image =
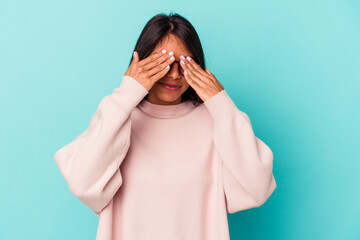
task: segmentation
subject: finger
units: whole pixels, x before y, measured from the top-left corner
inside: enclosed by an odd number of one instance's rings
[[[191,78],[198,83],[198,85],[202,86],[206,84],[206,79],[201,79],[205,77],[200,74],[196,73],[196,72],[193,68],[190,63],[186,62],[185,66],[186,70],[186,71]]]
[[[133,57],[131,61],[130,65],[124,75],[130,75],[130,74],[132,71],[133,66],[137,61],[138,63],[139,59],[137,51],[134,51],[133,53]]]
[[[198,92],[201,86],[195,81],[192,78],[188,73],[188,72],[185,68],[184,73],[185,79],[192,88],[197,92]]]
[[[193,80],[197,81],[201,81],[198,84],[202,86],[203,85],[205,84],[204,81],[199,78],[198,75],[193,72],[190,64],[184,57],[184,56],[179,57],[183,60],[181,60],[181,65],[185,72],[186,69],[187,71],[187,72],[191,77],[192,75]]]
[[[211,75],[211,79],[213,79],[213,80],[221,90],[224,90],[224,88],[222,84],[218,81],[213,73],[212,74],[208,68],[205,70]]]
[[[208,77],[208,75],[204,71],[192,58],[188,56],[187,58],[186,56],[186,63],[188,63],[189,64],[191,69],[200,77],[202,76],[204,77]]]
[[[166,75],[166,74],[170,68],[170,65],[168,68],[166,65],[166,67],[162,69],[162,70],[158,72],[154,75],[149,78],[151,82],[155,82],[159,80],[161,78]]]
[[[140,62],[139,61],[139,56],[137,51],[134,51],[134,57],[132,63]]]
[[[153,60],[154,61],[147,63],[149,64],[142,66],[145,68],[143,69],[149,70],[155,68],[160,65],[164,63],[165,62],[166,62],[170,59],[174,60],[176,58],[174,57],[173,56],[173,52],[169,52],[169,54],[165,54],[165,53],[157,59]]]
[[[146,74],[147,76],[151,76],[157,73],[162,70],[169,65],[169,69],[170,67],[170,66],[175,59],[175,57],[171,56],[171,58],[169,58],[162,63],[158,65],[157,65],[151,69],[146,72]]]
[[[222,85],[210,71],[207,67],[206,71],[204,71],[191,57],[187,57],[186,60],[187,65],[189,65],[189,68],[205,83],[203,84],[208,84],[210,80],[213,84],[214,84],[221,88],[222,88]]]
[[[156,59],[164,54],[162,51],[157,51],[159,52],[155,52],[151,54],[145,58],[141,60],[138,64],[139,66],[143,66],[147,64],[152,61],[154,61],[154,59]]]
[[[210,71],[207,67],[206,72],[210,75],[208,76],[212,81],[217,82],[217,80],[214,74],[210,72]]]
[[[206,72],[211,76],[210,79],[214,81],[213,82],[217,85],[219,89],[223,90],[224,88],[222,84],[217,80],[214,74],[212,74],[208,68],[206,68]]]
[[[152,54],[151,54],[147,57],[146,58],[141,60],[138,65],[140,66],[144,66],[150,62],[151,62],[165,54],[163,51],[165,50],[157,52],[156,52]]]

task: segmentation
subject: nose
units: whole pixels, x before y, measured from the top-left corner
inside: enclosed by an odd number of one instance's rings
[[[174,79],[181,78],[182,76],[181,72],[180,72],[179,68],[181,68],[179,61],[177,61],[175,60],[172,64],[170,69],[166,75],[169,77],[170,77]]]

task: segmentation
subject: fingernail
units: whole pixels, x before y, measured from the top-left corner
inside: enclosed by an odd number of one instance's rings
[[[163,51],[162,49],[162,53],[166,53],[166,52],[165,48]]]
[[[135,58],[135,52],[134,50],[133,55]]]
[[[191,59],[188,55],[186,58],[189,62]]]
[[[184,66],[185,64],[185,63],[182,59],[181,62]]]
[[[183,60],[185,60],[185,57],[181,55],[180,58]]]
[[[171,60],[175,59],[173,55],[170,59]]]
[[[170,66],[168,65],[166,66],[167,70]]]
[[[169,55],[173,55],[174,54],[171,50],[171,52],[169,52]]]
[[[187,70],[184,71],[185,75],[189,75],[188,74]]]

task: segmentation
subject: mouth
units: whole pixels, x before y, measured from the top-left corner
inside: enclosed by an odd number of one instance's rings
[[[159,82],[164,85],[166,85],[172,87],[180,87],[180,85],[171,84]]]
[[[180,88],[180,85],[167,84],[163,83],[160,82],[160,83],[165,89],[170,90],[176,90]]]

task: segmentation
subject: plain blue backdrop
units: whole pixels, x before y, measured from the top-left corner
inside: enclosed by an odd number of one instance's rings
[[[53,158],[55,152],[85,130],[101,99],[119,85],[129,63],[133,49],[141,31],[149,19],[158,13],[176,12],[187,18],[197,30],[204,48],[206,65],[223,85],[240,110],[246,112],[251,119],[255,134],[274,151],[274,173],[278,187],[263,206],[228,215],[231,239],[279,240],[330,239],[360,239],[359,137],[360,47],[360,1],[311,0],[293,1],[280,0],[272,1],[259,0],[217,1],[108,1],[0,0],[0,113],[1,117],[0,154],[1,203],[0,239],[95,239],[98,220],[94,213],[71,194]]]

